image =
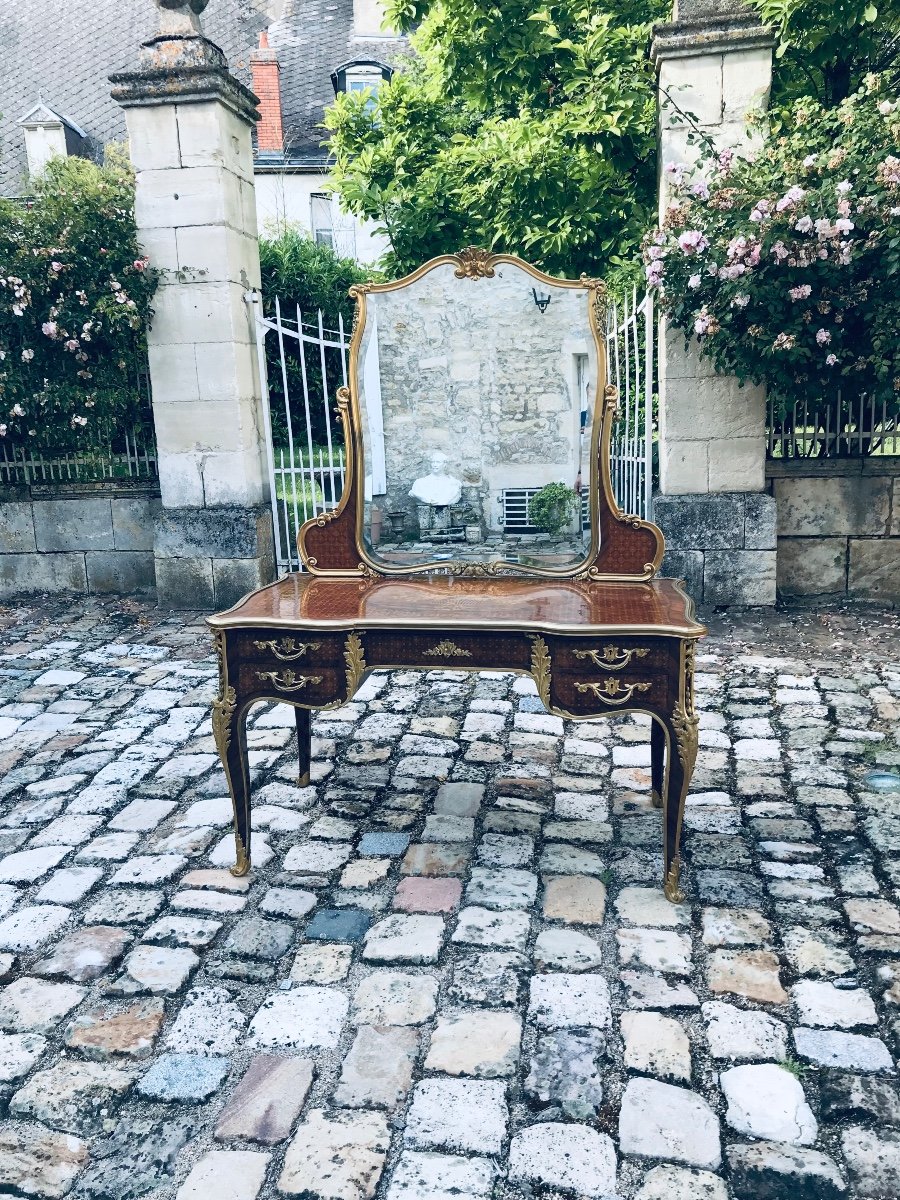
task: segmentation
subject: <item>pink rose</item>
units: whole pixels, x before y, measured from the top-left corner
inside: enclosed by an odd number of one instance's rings
[[[686,230],[679,235],[678,244],[684,254],[689,256],[702,253],[708,246],[708,241],[700,230]]]

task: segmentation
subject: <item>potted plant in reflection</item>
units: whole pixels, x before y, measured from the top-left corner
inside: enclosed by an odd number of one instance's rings
[[[578,497],[574,489],[561,482],[555,482],[546,485],[540,489],[531,497],[528,510],[530,523],[553,537],[558,536],[570,523],[577,512],[578,504]]]

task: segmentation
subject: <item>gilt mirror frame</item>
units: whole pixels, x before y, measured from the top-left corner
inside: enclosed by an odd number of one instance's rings
[[[649,580],[657,571],[663,558],[664,540],[661,531],[652,522],[621,512],[614,498],[610,469],[610,447],[618,394],[608,382],[605,332],[606,290],[604,282],[584,276],[577,280],[553,277],[515,256],[469,247],[458,253],[435,257],[398,281],[356,284],[348,292],[357,302],[348,366],[348,385],[337,390],[337,404],[345,435],[346,462],[343,493],[336,507],[305,522],[298,531],[297,544],[304,567],[315,575],[370,579],[429,574],[469,577],[502,576],[537,577],[616,582]],[[461,286],[477,286],[479,280],[492,278],[498,265],[509,264],[526,271],[537,283],[587,291],[589,324],[596,354],[597,379],[591,435],[589,492],[590,543],[580,561],[569,566],[544,567],[498,558],[480,562],[439,559],[413,564],[392,564],[372,555],[364,534],[365,470],[362,416],[359,387],[360,350],[366,330],[367,295],[402,290],[442,265],[451,265]]]

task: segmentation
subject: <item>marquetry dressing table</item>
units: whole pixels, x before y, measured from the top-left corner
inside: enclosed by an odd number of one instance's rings
[[[651,715],[652,802],[663,810],[663,886],[670,901],[681,901],[679,844],[684,802],[698,751],[693,676],[696,641],[705,633],[678,581],[654,578],[664,552],[662,533],[651,523],[620,513],[612,493],[608,456],[617,395],[606,383],[602,283],[552,279],[516,258],[471,250],[433,260],[400,282],[356,286],[357,317],[350,349],[349,386],[337,392],[347,455],[344,492],[338,506],[301,526],[297,538],[305,570],[280,579],[210,619],[219,660],[220,691],[213,705],[212,726],[234,805],[238,875],[250,870],[251,808],[245,725],[248,708],[260,701],[289,702],[295,709],[302,784],[310,778],[310,713],[348,703],[369,671],[390,668],[497,670],[530,675],[548,712],[573,720],[638,712]],[[530,509],[546,514],[542,528],[529,521]],[[391,540],[383,541],[385,512],[391,515]]]

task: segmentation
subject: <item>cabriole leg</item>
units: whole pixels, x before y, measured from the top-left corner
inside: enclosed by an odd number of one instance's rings
[[[236,861],[231,873],[237,876],[246,875],[250,868],[250,788],[246,736],[246,717],[249,704],[238,705],[235,689],[229,683],[227,649],[225,635],[220,631],[214,636],[219,665],[219,696],[213,701],[211,719],[215,743],[222,763],[233,805],[236,848]]]
[[[310,781],[311,755],[311,711],[307,709],[296,707],[295,712],[298,748],[298,786],[307,786]]]
[[[680,887],[680,872],[681,864],[679,846],[685,801],[697,758],[699,722],[694,705],[694,668],[695,644],[692,639],[681,642],[681,675],[678,701],[666,722],[669,744],[663,797],[665,894],[670,901],[677,903],[685,899]]]
[[[651,721],[651,775],[652,789],[651,796],[653,807],[658,808],[663,808],[664,767],[665,763],[665,734],[663,728],[655,719]]]

